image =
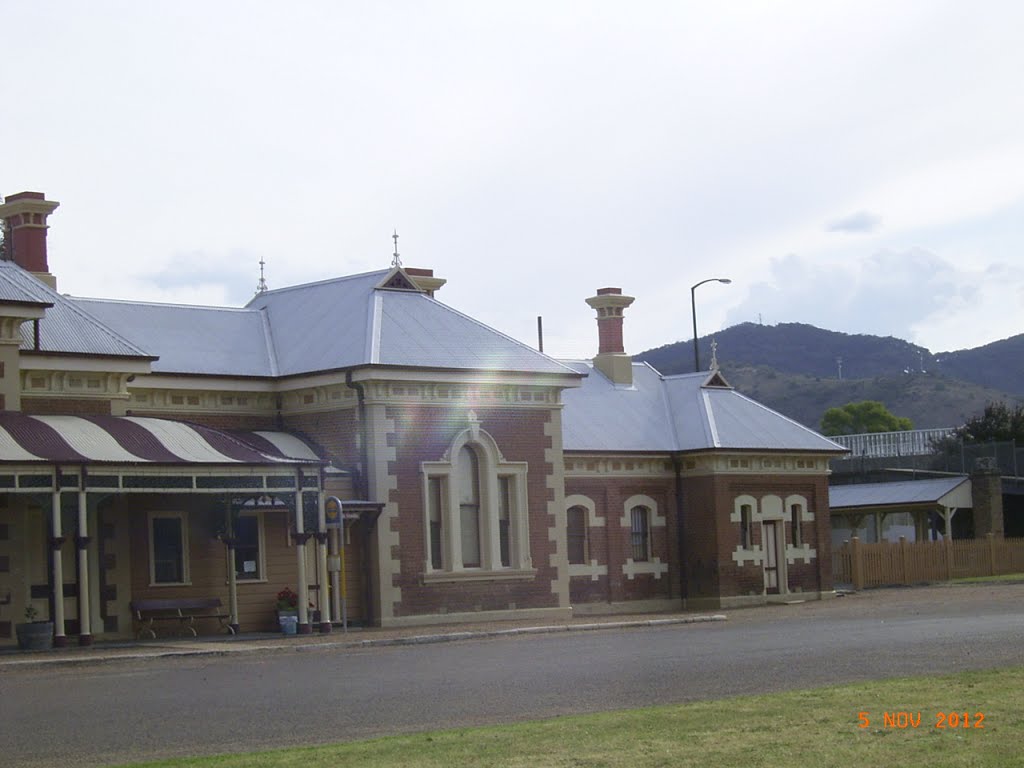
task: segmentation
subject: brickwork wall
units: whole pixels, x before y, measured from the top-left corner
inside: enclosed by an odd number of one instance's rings
[[[677,518],[674,494],[674,478],[637,479],[608,477],[604,478],[566,478],[566,496],[578,494],[589,498],[595,503],[595,514],[606,522],[603,527],[588,526],[589,559],[608,566],[608,574],[595,581],[589,576],[577,576],[570,579],[570,597],[573,604],[596,602],[617,602],[678,596],[677,528]],[[667,572],[660,574],[637,574],[630,579],[623,569],[632,554],[630,526],[622,526],[626,500],[638,495],[648,496],[657,504],[657,516],[666,518],[665,526],[651,526],[651,542],[650,561],[657,559],[668,566]]]
[[[282,429],[298,435],[323,449],[334,462],[343,468],[356,467],[362,460],[358,448],[358,436],[359,432],[358,411],[354,408],[311,414],[296,414],[285,416],[282,421]]]
[[[82,415],[109,415],[111,411],[111,404],[109,400],[95,399],[68,399],[64,398],[28,397],[22,395],[21,408],[23,413],[33,415],[57,415],[61,414]]]
[[[129,409],[125,415],[134,416],[160,418],[193,423],[221,430],[277,430],[282,429],[273,415],[253,414],[213,413],[160,412],[146,411],[138,413]]]
[[[524,461],[528,463],[527,486],[530,550],[536,577],[525,581],[488,581],[465,583],[423,584],[426,557],[424,501],[422,497],[421,461],[440,461],[455,436],[468,426],[466,409],[410,405],[388,407],[387,417],[394,420],[395,430],[388,443],[396,449],[396,458],[389,471],[397,477],[397,487],[390,500],[398,504],[399,514],[393,523],[399,535],[400,545],[392,555],[400,560],[400,570],[395,583],[401,590],[401,603],[393,607],[395,617],[452,612],[557,607],[557,597],[551,590],[557,572],[549,563],[554,550],[547,533],[554,522],[546,508],[552,497],[545,480],[552,470],[543,453],[551,441],[543,433],[551,412],[542,410],[505,408],[479,408],[475,410],[481,429],[493,436],[506,461]]]
[[[711,477],[688,478],[684,480],[686,555],[685,566],[690,597],[759,595],[764,593],[764,569],[761,563],[736,564],[733,554],[740,543],[740,525],[730,520],[736,497],[746,495],[759,499],[767,495],[776,495],[784,500],[790,495],[801,495],[807,500],[807,509],[814,519],[805,514],[801,527],[801,541],[815,549],[816,555],[810,564],[801,560],[787,565],[789,591],[815,592],[831,590],[831,535],[828,511],[828,489],[826,476],[719,475]],[[778,535],[790,543],[792,534],[788,511],[785,510],[784,520]],[[762,526],[755,524],[752,528],[752,544],[763,547]]]

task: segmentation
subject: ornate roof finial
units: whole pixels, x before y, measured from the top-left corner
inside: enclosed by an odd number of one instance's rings
[[[397,233],[397,229],[395,229],[392,237],[394,241],[394,250],[392,262],[391,267],[401,267],[402,265],[400,255],[398,251],[398,240],[399,236]]]
[[[264,293],[268,291],[268,286],[265,279],[264,270],[265,262],[262,257],[259,262],[260,268],[260,277],[256,289],[256,295]]]
[[[717,341],[713,339],[711,343],[711,354],[710,371],[719,371],[719,365],[717,359]]]

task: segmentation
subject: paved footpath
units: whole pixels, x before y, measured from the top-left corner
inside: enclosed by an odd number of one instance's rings
[[[836,599],[804,601],[795,595],[785,603],[712,613],[675,612],[671,613],[588,616],[541,622],[534,620],[471,623],[429,628],[421,627],[396,629],[354,628],[346,633],[337,628],[326,634],[287,636],[275,633],[244,633],[237,637],[211,636],[134,641],[100,642],[83,649],[73,644],[66,648],[32,652],[5,649],[0,652],[0,669],[12,670],[40,665],[105,663],[157,657],[202,656],[365,648],[450,642],[480,638],[652,627],[725,621],[747,623],[760,623],[777,619],[781,610],[793,618],[863,618],[880,619],[911,615],[926,610],[929,604],[941,602],[944,611],[971,613],[983,602],[1024,604],[1024,586],[1024,582],[962,585],[947,584],[901,588],[877,589],[854,593],[842,593]]]
[[[105,663],[149,658],[191,656],[208,656],[278,652],[417,645],[465,640],[539,634],[650,627],[725,621],[726,615],[685,613],[680,612],[636,615],[594,616],[541,623],[534,621],[483,622],[428,629],[422,627],[397,629],[353,628],[347,633],[336,627],[331,633],[289,636],[273,633],[244,633],[236,637],[226,636],[191,638],[159,638],[155,640],[100,642],[85,648],[76,646],[72,637],[67,648],[32,652],[13,650],[0,651],[0,669],[17,669],[40,666]]]

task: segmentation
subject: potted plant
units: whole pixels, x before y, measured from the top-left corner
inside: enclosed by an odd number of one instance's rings
[[[24,611],[25,623],[16,625],[16,634],[19,648],[25,650],[46,650],[53,647],[54,625],[52,621],[37,620],[38,613],[35,607],[29,604]]]
[[[297,630],[298,616],[298,603],[299,595],[287,587],[277,593],[276,609],[279,625],[283,634],[296,634]]]

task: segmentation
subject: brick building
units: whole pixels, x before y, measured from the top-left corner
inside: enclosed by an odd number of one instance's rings
[[[68,297],[57,292],[46,254],[47,218],[58,205],[37,193],[20,193],[0,206],[10,248],[0,270],[0,643],[13,641],[13,628],[29,605],[55,622],[56,642],[133,634],[132,600],[197,596],[221,599],[232,625],[247,630],[271,628],[277,591],[287,587],[299,592],[299,631],[329,631],[342,617],[384,625],[444,623],[473,619],[747,604],[796,592],[815,597],[831,594],[827,461],[844,449],[734,391],[717,371],[668,378],[630,360],[623,350],[623,312],[634,300],[609,287],[586,301],[598,312],[598,353],[592,361],[556,361],[440,303],[433,295],[445,284],[429,270],[394,268],[257,294],[245,308],[198,307]],[[325,500],[332,496],[342,499],[341,516]]]

